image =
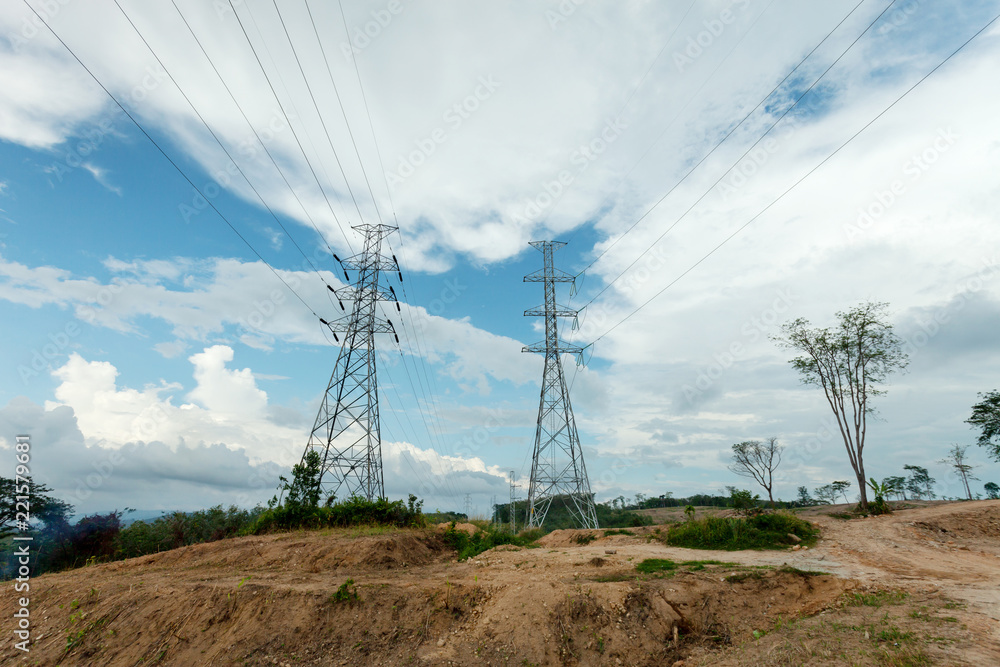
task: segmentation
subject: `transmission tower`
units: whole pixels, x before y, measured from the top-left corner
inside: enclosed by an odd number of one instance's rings
[[[345,280],[351,282],[347,269],[358,271],[352,285],[338,289],[329,288],[337,299],[341,310],[346,311],[344,301],[352,302],[351,312],[329,322],[321,319],[340,343],[339,333],[344,336],[337,360],[303,456],[303,462],[310,451],[317,451],[321,458],[319,485],[322,497],[363,497],[371,501],[385,496],[381,449],[378,395],[376,379],[376,357],[375,334],[392,333],[399,340],[391,320],[378,316],[376,309],[378,301],[396,301],[397,312],[400,308],[393,287],[382,285],[382,274],[388,271],[401,275],[395,256],[389,258],[381,254],[382,239],[398,229],[392,226],[363,224],[352,228],[365,236],[364,249],[358,254],[342,259],[334,255],[344,272]]]
[[[583,528],[598,528],[596,513],[561,361],[561,354],[580,354],[584,348],[559,341],[557,326],[558,317],[576,317],[579,312],[556,304],[555,283],[575,281],[573,276],[554,267],[553,252],[566,244],[561,242],[537,241],[529,243],[544,254],[544,268],[524,277],[524,282],[544,283],[545,305],[524,311],[524,316],[540,316],[545,318],[545,341],[524,347],[521,352],[545,354],[545,361],[528,497],[528,527],[541,527],[553,501],[557,498],[564,503],[578,525]]]
[[[511,533],[516,533],[516,524],[515,511],[516,499],[515,492],[516,488],[515,481],[515,471],[511,470],[509,473],[510,495],[509,512],[510,527]]]

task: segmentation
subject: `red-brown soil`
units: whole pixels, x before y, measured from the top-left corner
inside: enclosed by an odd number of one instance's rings
[[[35,578],[31,582],[32,649],[26,656],[7,642],[0,648],[2,664],[61,665],[664,665],[906,665],[1000,665],[1000,500],[909,508],[889,516],[847,521],[812,512],[809,516],[824,531],[819,543],[810,550],[717,552],[669,548],[652,539],[651,529],[632,529],[633,535],[602,536],[604,531],[558,531],[544,537],[537,548],[499,547],[460,564],[436,531],[318,531],[233,539]],[[640,574],[634,566],[647,558],[671,559],[681,566],[661,573]],[[0,614],[9,628],[15,601],[12,590],[0,597]],[[583,546],[574,537],[592,533],[598,538]],[[680,563],[709,560],[722,564]]]

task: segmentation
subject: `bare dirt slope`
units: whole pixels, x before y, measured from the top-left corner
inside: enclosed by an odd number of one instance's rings
[[[540,548],[500,547],[458,564],[436,531],[328,531],[239,538],[42,577],[31,581],[33,647],[26,657],[6,642],[0,649],[2,664],[65,665],[552,665],[753,665],[1000,665],[1000,500],[911,508],[886,517],[846,521],[819,514],[809,517],[823,528],[823,539],[811,550],[762,552],[709,552],[664,547],[644,528],[603,538],[603,531],[558,531],[543,538]],[[673,560],[678,566],[656,573],[637,573],[636,564],[652,558]],[[11,592],[0,597],[0,614],[9,628],[15,598]],[[597,538],[583,546],[575,538],[583,533]]]

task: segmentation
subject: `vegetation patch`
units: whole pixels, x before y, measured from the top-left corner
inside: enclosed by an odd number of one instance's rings
[[[613,529],[609,530],[605,530],[603,535],[606,537],[617,535],[621,535],[634,536],[635,534],[629,530],[621,529]]]
[[[454,521],[443,533],[444,542],[457,552],[460,561],[477,555],[495,547],[507,544],[531,548],[539,545],[534,544],[545,532],[538,529],[525,530],[518,534],[514,534],[488,525],[485,529],[481,528],[472,534],[456,528]]]
[[[637,571],[643,573],[652,573],[675,570],[678,567],[676,563],[667,559],[657,559],[646,559],[639,563],[635,566]]]
[[[588,545],[599,537],[595,533],[582,533],[576,535],[572,538],[575,543],[582,545]]]
[[[901,604],[910,596],[907,592],[899,590],[885,590],[866,593],[853,593],[847,598],[847,606],[858,606],[881,607],[885,605],[896,605]]]
[[[719,518],[711,516],[692,520],[671,526],[661,538],[667,545],[687,548],[724,550],[763,549],[778,549],[785,548],[796,542],[788,534],[792,534],[799,538],[799,544],[812,545],[820,532],[810,523],[788,512],[773,512],[744,517]]]

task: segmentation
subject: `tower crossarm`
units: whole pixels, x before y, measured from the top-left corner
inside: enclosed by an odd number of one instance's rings
[[[546,270],[543,269],[524,276],[523,281],[528,283],[535,282],[543,282],[547,281],[554,282],[575,282],[576,276],[565,271],[553,267],[549,269],[552,275],[546,275]]]
[[[586,346],[583,347],[559,341],[558,345],[551,348],[547,342],[543,341],[522,347],[522,352],[546,354],[550,352],[557,354],[578,354],[583,352],[586,348]]]
[[[539,316],[543,317],[550,313],[560,317],[576,317],[580,311],[556,304],[552,310],[547,310],[545,305],[538,306],[524,311],[524,316]]]

